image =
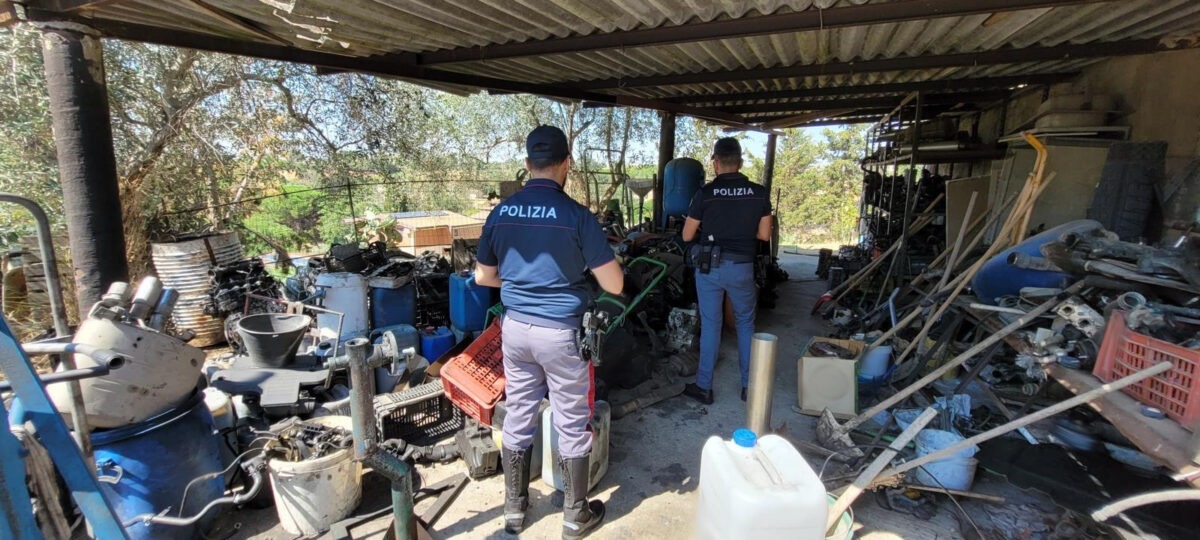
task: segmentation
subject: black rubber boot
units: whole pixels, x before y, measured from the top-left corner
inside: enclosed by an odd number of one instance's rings
[[[567,540],[576,540],[582,538],[599,526],[605,516],[605,507],[601,501],[587,499],[589,484],[589,472],[590,460],[588,455],[582,457],[560,459],[559,464],[562,473],[564,486],[564,518],[562,539]]]
[[[712,389],[704,389],[693,383],[689,383],[684,388],[683,395],[692,398],[705,405],[711,405],[714,401],[714,397]]]
[[[502,463],[505,481],[505,498],[504,511],[505,531],[510,534],[518,534],[523,530],[525,511],[528,507],[528,489],[530,481],[530,471],[532,456],[532,451],[528,449],[514,451],[504,446],[502,450]]]

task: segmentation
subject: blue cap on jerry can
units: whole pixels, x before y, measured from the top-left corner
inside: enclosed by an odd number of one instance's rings
[[[753,448],[757,442],[757,436],[753,431],[743,428],[733,431],[733,440],[738,446],[746,448]]]

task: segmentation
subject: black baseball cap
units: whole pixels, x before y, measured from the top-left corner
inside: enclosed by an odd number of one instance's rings
[[[717,140],[714,145],[712,154],[714,158],[721,157],[741,157],[742,151],[739,141],[735,138],[731,137],[725,137]]]
[[[540,125],[528,134],[526,142],[527,155],[528,159],[559,159],[567,157],[570,153],[567,138],[563,131],[557,127],[546,125]]]

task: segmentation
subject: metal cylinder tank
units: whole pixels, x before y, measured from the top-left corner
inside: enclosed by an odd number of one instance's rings
[[[165,287],[177,290],[180,295],[171,318],[179,330],[191,329],[197,334],[189,343],[195,346],[202,347],[224,342],[224,321],[206,314],[203,309],[211,302],[208,294],[210,287],[209,270],[216,265],[231,264],[243,259],[243,249],[237,233],[223,233],[168,243],[156,243],[151,246],[153,262],[159,277]]]

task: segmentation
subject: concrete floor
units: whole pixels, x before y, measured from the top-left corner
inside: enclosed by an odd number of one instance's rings
[[[590,537],[598,539],[652,538],[691,538],[702,446],[710,436],[729,437],[733,430],[744,425],[745,405],[739,398],[735,340],[730,334],[724,340],[715,378],[715,404],[705,407],[681,395],[612,423],[609,471],[592,495],[606,503],[608,514],[602,527]],[[823,322],[808,315],[814,300],[825,291],[825,282],[815,281],[816,256],[780,253],[792,280],[781,286],[778,307],[759,314],[758,331],[774,333],[780,338],[771,422],[777,433],[793,440],[813,441],[813,418],[794,413],[791,406],[796,402],[796,360],[809,337],[827,333]],[[503,496],[502,475],[471,482],[430,531],[435,538],[505,538],[501,524]],[[868,539],[958,538],[962,536],[949,504],[942,504],[933,520],[924,520],[881,509],[868,493],[856,505],[856,537]],[[531,484],[531,507],[523,539],[560,538],[561,512],[551,504],[552,489],[538,479]],[[273,509],[232,513],[234,522],[222,527],[236,538],[273,539],[293,538],[278,528]],[[385,482],[369,472],[364,480],[364,496],[359,515],[389,505]],[[461,460],[444,465],[418,467],[426,486],[466,471]],[[387,519],[378,519],[350,530],[355,538],[380,538]],[[432,502],[428,500],[417,503],[418,515]]]

